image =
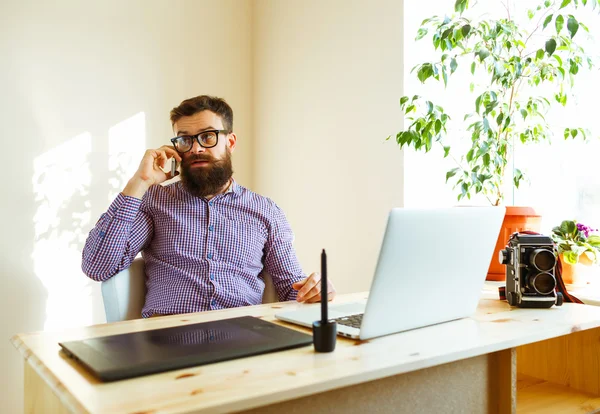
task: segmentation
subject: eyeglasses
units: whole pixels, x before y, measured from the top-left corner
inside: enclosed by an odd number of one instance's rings
[[[206,148],[211,148],[216,146],[218,142],[218,137],[220,132],[230,133],[226,130],[207,130],[199,133],[195,135],[191,135],[179,136],[171,139],[171,141],[178,152],[183,153],[187,152],[191,150],[193,145],[195,139],[201,147]]]

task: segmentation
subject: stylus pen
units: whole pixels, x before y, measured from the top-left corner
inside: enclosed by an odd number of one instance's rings
[[[327,261],[325,249],[323,249],[321,256],[321,321],[324,325],[327,322],[328,318],[327,298],[328,294],[327,289]]]

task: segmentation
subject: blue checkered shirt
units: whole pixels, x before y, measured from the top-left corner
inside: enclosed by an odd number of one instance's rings
[[[145,261],[147,293],[142,316],[148,317],[154,314],[175,314],[261,304],[265,283],[259,276],[263,268],[271,275],[280,300],[294,300],[297,293],[292,287],[293,283],[305,278],[292,245],[293,233],[281,209],[270,199],[256,194],[233,181],[229,191],[208,200],[193,196],[178,182],[165,186],[155,185],[148,190],[142,200],[119,194],[91,231],[83,251],[82,269],[87,276],[97,281],[105,281],[129,266],[140,251]]]

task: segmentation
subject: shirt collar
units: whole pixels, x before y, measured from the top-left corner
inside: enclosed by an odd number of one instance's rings
[[[232,177],[230,183],[228,187],[222,195],[230,193],[235,193],[233,194],[239,195],[242,191],[241,187]],[[178,182],[180,189],[187,193],[187,191],[183,185],[183,184],[180,179]]]

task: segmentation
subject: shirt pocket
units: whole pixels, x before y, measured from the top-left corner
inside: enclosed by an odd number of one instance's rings
[[[228,263],[242,267],[262,267],[262,260],[264,249],[267,239],[267,235],[266,230],[254,223],[224,219],[221,224],[223,227],[223,237],[217,240],[217,250],[221,259]]]

